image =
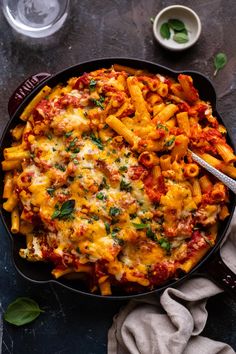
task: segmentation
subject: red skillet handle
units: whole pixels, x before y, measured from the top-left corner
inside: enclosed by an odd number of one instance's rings
[[[8,105],[8,110],[10,117],[12,117],[21,103],[34,89],[36,87],[43,81],[52,76],[51,74],[47,73],[39,73],[31,76],[27,79],[19,86],[17,88],[12,95],[9,100]]]
[[[231,271],[229,267],[225,264],[221,257],[220,252],[218,251],[211,260],[208,261],[204,268],[207,272],[211,279],[212,280],[218,285],[226,291],[229,292],[236,300],[236,274]]]

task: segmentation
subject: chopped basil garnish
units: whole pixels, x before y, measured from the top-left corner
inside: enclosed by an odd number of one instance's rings
[[[127,172],[128,170],[127,166],[120,166],[119,169],[120,172]]]
[[[109,189],[109,185],[108,185],[105,177],[104,176],[100,185],[99,184],[99,189],[104,189],[102,188]]]
[[[108,222],[104,222],[105,227],[107,235],[110,234],[110,224]]]
[[[98,99],[96,99],[90,98],[91,102],[95,104],[96,106],[102,108],[100,109],[104,109],[104,107],[103,103],[105,99],[103,96],[99,96],[101,97]]]
[[[100,200],[104,200],[107,199],[107,196],[102,193],[103,192],[99,192],[96,194],[96,198]]]
[[[109,214],[111,217],[118,217],[116,216],[120,215],[121,211],[122,210],[116,207],[110,207]]]
[[[67,171],[66,170],[66,168],[65,167],[58,163],[55,164],[55,168],[56,168],[62,171],[63,172]]]
[[[123,191],[131,192],[132,191],[132,187],[130,183],[122,179],[120,183],[120,190]]]
[[[170,147],[175,141],[175,137],[172,137],[171,139],[165,142],[165,146],[168,147]]]
[[[104,150],[104,147],[101,140],[92,133],[90,136],[90,137],[92,141],[100,150]]]
[[[157,238],[155,234],[152,230],[150,226],[151,225],[149,225],[146,232],[146,236],[152,240],[156,242],[157,242]]]
[[[168,253],[170,250],[170,243],[167,239],[163,238],[159,239],[158,241],[161,247],[167,251]]]
[[[117,233],[121,230],[119,229],[121,228],[117,227],[113,229],[111,233],[111,235],[114,241],[121,246],[125,243],[124,242],[123,240],[118,238],[117,235]]]
[[[89,89],[92,91],[94,91],[97,83],[96,80],[92,79],[91,79],[89,83]]]
[[[139,223],[132,223],[137,230],[140,230],[148,228],[148,225],[143,223],[137,224]]]
[[[159,129],[164,129],[162,130],[168,131],[168,128],[164,125],[160,123],[158,124],[157,125],[158,130]]]
[[[73,131],[68,131],[70,132],[66,132],[65,135],[66,138],[70,137],[72,135]]]
[[[48,189],[47,187],[47,193],[52,197],[53,197],[55,190],[53,187],[49,187]]]

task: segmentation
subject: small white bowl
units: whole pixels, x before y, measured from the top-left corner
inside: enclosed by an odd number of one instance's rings
[[[179,5],[174,5],[167,7],[160,11],[157,15],[154,20],[153,27],[153,32],[155,37],[159,44],[168,49],[174,51],[179,51],[184,50],[190,47],[196,43],[200,35],[201,31],[201,22],[197,14],[191,9],[185,6]],[[163,23],[167,22],[171,19],[176,19],[180,20],[184,23],[188,33],[189,40],[185,43],[178,43],[172,39],[173,33],[171,29],[171,39],[165,39],[161,36],[160,32],[160,28]]]

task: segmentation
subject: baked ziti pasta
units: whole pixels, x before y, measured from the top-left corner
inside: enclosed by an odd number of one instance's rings
[[[20,249],[20,256],[31,262],[39,261],[48,262],[53,266],[52,274],[56,279],[62,276],[72,279],[83,277],[87,282],[90,291],[110,296],[116,288],[126,292],[140,292],[153,289],[177,277],[184,272],[189,272],[215,243],[219,222],[229,216],[228,205],[229,200],[227,188],[193,161],[188,152],[190,148],[215,167],[232,177],[236,177],[235,156],[225,137],[226,130],[212,113],[211,104],[201,99],[191,77],[180,73],[176,79],[116,65],[108,69],[101,69],[70,78],[67,83],[52,88],[45,86],[26,107],[20,117],[22,121],[12,131],[12,145],[4,150],[2,168],[5,172],[3,199],[3,208],[11,214],[12,233],[24,235],[14,237],[25,237],[25,248]]]

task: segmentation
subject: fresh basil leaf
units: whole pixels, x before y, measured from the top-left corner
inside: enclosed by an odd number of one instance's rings
[[[67,201],[63,203],[60,209],[56,208],[56,209],[53,213],[51,218],[54,219],[58,218],[59,219],[64,219],[70,216],[74,210],[75,204],[75,200],[71,199],[72,200],[67,200]]]
[[[25,297],[19,297],[14,301],[10,304],[8,306],[6,311],[4,315],[4,319],[8,322],[17,326],[21,326],[25,324],[29,323],[36,319],[40,314],[40,313],[45,311],[40,309],[38,304],[33,300],[29,298]]]
[[[173,39],[176,42],[181,44],[184,43],[188,42],[189,38],[187,37],[189,36],[182,32],[178,32],[174,34]]]
[[[181,31],[185,29],[185,25],[181,20],[175,19],[172,19],[168,20],[168,23],[171,28],[175,31]]]
[[[104,150],[104,147],[101,140],[99,139],[101,138],[96,137],[93,132],[90,136],[90,137],[92,141],[100,150]]]
[[[71,214],[74,210],[75,204],[75,200],[71,199],[72,200],[68,200],[62,204],[60,211],[60,217],[62,218]]]
[[[52,220],[59,217],[60,215],[60,210],[55,210],[52,215],[51,218]]]
[[[215,69],[214,76],[216,76],[219,70],[223,68],[226,64],[227,62],[227,58],[226,54],[222,53],[218,53],[214,58],[214,63]]]
[[[171,34],[170,32],[170,28],[168,23],[166,22],[167,23],[163,23],[160,28],[160,33],[163,39],[169,39]]]

